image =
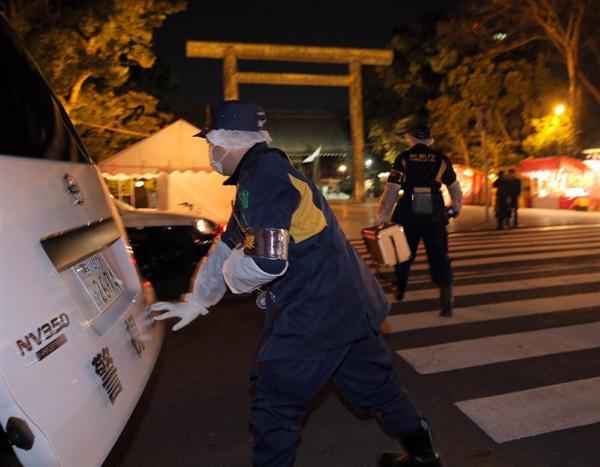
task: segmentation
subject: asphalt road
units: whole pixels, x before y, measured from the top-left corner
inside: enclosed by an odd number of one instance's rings
[[[393,304],[392,314],[384,327],[400,380],[420,410],[429,418],[446,467],[594,466],[600,458],[600,291],[600,239],[598,225],[535,227],[498,232],[490,231],[452,234],[451,241],[457,300],[455,317],[450,320],[437,317],[437,293],[429,281],[426,263],[422,256],[415,261],[405,302]],[[253,387],[246,376],[262,321],[262,314],[248,297],[228,296],[207,315],[177,333],[169,332],[157,366],[134,414],[104,466],[248,466],[252,455],[248,411]],[[383,432],[374,418],[356,415],[330,385],[315,401],[304,430],[295,465],[299,467],[374,466],[380,452],[399,447],[395,440]],[[378,278],[386,291],[391,292],[391,271],[378,270]]]

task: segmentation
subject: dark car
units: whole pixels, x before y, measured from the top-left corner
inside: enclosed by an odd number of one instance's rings
[[[125,226],[135,258],[141,271],[156,289],[157,296],[162,299],[175,298],[187,290],[191,278],[198,262],[208,251],[213,241],[222,231],[222,226],[205,218],[189,214],[151,209],[137,209],[130,205],[121,201],[115,200]]]

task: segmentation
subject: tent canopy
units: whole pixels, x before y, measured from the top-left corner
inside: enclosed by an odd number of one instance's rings
[[[231,212],[231,203],[235,196],[235,187],[221,185],[226,178],[213,170],[210,165],[208,155],[208,146],[205,139],[193,137],[200,129],[181,119],[98,164],[105,178],[109,179],[126,180],[138,178],[157,178],[158,207],[164,210],[189,213],[205,216],[216,222],[226,222]]]
[[[154,134],[123,150],[98,164],[102,172],[113,174],[125,174],[129,175],[143,173],[152,173],[182,171],[186,170],[212,172],[208,156],[208,146],[204,138],[194,138],[193,135],[199,132],[198,128],[184,120],[180,119]]]
[[[548,157],[532,159],[527,159],[520,162],[519,167],[519,171],[522,173],[526,173],[544,170],[557,170],[561,169],[574,170],[584,172],[588,170],[585,164],[581,160],[566,156],[554,156],[552,157]]]

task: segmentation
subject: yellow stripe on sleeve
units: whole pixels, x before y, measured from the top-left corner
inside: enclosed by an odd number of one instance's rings
[[[327,222],[323,213],[313,202],[313,195],[311,190],[307,183],[297,178],[290,174],[288,174],[291,181],[294,186],[300,193],[300,202],[292,216],[290,234],[297,244],[319,233],[327,226]]]

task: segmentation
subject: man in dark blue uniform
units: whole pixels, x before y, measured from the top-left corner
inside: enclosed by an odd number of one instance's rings
[[[448,221],[448,215],[457,216],[462,206],[462,192],[451,163],[447,156],[429,147],[434,143],[428,126],[420,124],[408,131],[407,139],[411,147],[399,155],[395,160],[377,209],[378,222],[381,223],[391,216],[392,222],[402,224],[411,252],[411,259],[395,266],[397,286],[396,295],[399,302],[403,299],[410,272],[411,265],[415,258],[420,240],[423,239],[429,263],[430,274],[434,283],[440,287],[441,316],[452,317],[453,297],[452,286],[453,280],[450,259],[448,255],[448,240],[446,228]],[[440,190],[442,183],[447,186],[452,202],[451,208],[447,210]],[[404,191],[402,197],[398,200],[400,190]]]
[[[302,424],[310,401],[331,379],[358,410],[375,412],[385,427],[400,437],[408,454],[384,454],[380,460],[380,466],[440,466],[439,457],[433,447],[427,422],[419,416],[395,377],[389,351],[379,330],[390,308],[378,283],[365,264],[345,238],[327,203],[313,183],[294,167],[281,151],[269,148],[270,136],[262,128],[265,120],[264,111],[254,104],[240,101],[222,101],[209,106],[210,121],[201,135],[209,142],[211,165],[219,172],[229,177],[225,183],[237,186],[234,211],[225,233],[199,268],[192,291],[180,303],[156,303],[152,310],[169,310],[156,318],[180,318],[174,329],[179,329],[220,300],[228,287],[234,294],[262,290],[266,306],[266,319],[258,350],[259,372],[254,364],[251,372],[257,376],[251,416],[254,433],[253,466],[292,466]]]

